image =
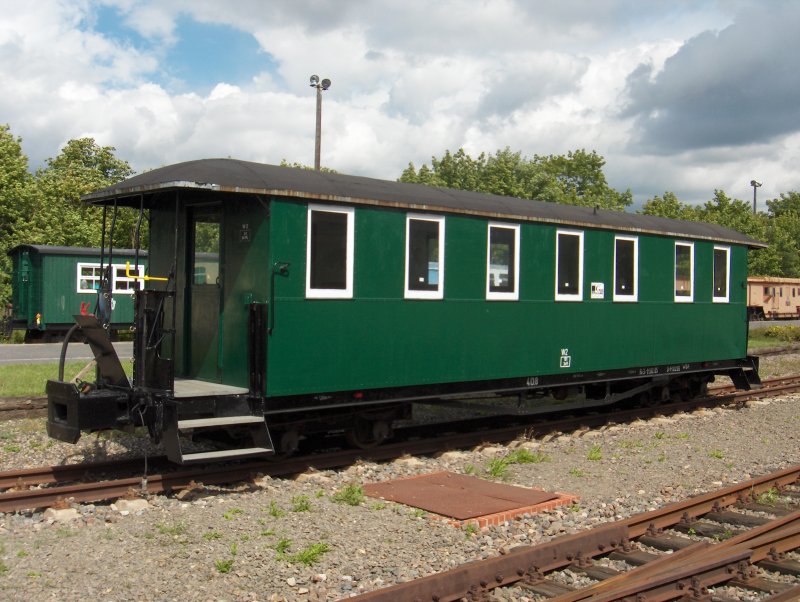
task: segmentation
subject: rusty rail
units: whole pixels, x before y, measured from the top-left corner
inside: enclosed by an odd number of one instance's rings
[[[516,548],[506,555],[469,563],[448,571],[364,594],[352,599],[361,602],[390,602],[396,600],[411,600],[445,602],[467,597],[476,598],[495,588],[520,581],[537,582],[543,578],[544,573],[563,568],[621,548],[638,536],[674,525],[687,518],[696,517],[770,490],[797,483],[800,478],[800,465],[713,492],[670,505],[661,509],[533,546]],[[734,538],[726,545],[699,543],[643,567],[640,580],[633,570],[620,579],[618,588],[614,582],[598,584],[601,597],[591,597],[592,602],[618,599],[647,590],[647,601],[674,598],[675,587],[686,587],[698,574],[697,588],[709,587],[705,583],[718,583],[732,579],[730,567],[759,560],[772,549],[795,549],[799,544],[800,516],[796,513],[740,537]],[[557,599],[561,602],[584,600],[583,594],[569,594]],[[673,597],[662,597],[669,590]]]

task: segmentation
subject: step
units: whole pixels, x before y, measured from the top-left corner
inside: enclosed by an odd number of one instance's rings
[[[264,422],[264,416],[240,415],[242,416],[228,416],[180,420],[178,422],[178,429],[181,430],[193,428],[200,428],[260,423]]]
[[[182,462],[213,460],[228,458],[233,458],[272,453],[274,450],[268,448],[254,447],[252,448],[243,448],[193,453],[182,455]]]

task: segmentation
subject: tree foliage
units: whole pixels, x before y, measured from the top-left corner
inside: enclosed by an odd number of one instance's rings
[[[499,195],[584,206],[596,206],[607,209],[622,210],[632,202],[632,196],[629,190],[621,193],[608,186],[603,169],[606,161],[594,151],[588,152],[582,149],[569,152],[565,155],[536,156],[528,159],[506,147],[492,155],[481,154],[476,158],[471,157],[462,148],[452,154],[448,149],[441,158],[432,157],[430,166],[424,164],[418,169],[411,162],[398,180],[426,185],[475,191]]]
[[[102,238],[102,209],[80,201],[82,195],[118,182],[134,174],[129,164],[115,156],[113,147],[97,145],[92,138],[71,139],[56,157],[48,159],[44,167],[31,174],[28,168],[28,158],[22,153],[21,140],[11,135],[9,125],[0,126],[0,235],[0,303],[6,303],[10,297],[10,281],[11,263],[6,251],[19,244],[38,244],[95,247],[100,246]],[[114,247],[133,247],[135,227],[139,212],[120,207],[115,222]],[[109,225],[114,211],[109,211]],[[142,226],[143,236],[147,229]]]
[[[28,169],[28,159],[22,152],[21,139],[13,136],[8,125],[0,125],[0,304],[4,305],[10,297],[10,281],[11,261],[7,254],[8,250],[20,242],[25,233],[21,225],[30,212],[33,196],[34,180]]]

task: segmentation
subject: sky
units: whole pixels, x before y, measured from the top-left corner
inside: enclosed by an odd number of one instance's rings
[[[314,165],[316,91],[308,83],[312,73],[333,81],[323,96],[321,164],[342,173],[395,180],[411,162],[417,167],[460,147],[473,156],[508,148],[529,157],[592,149],[606,159],[605,173],[612,188],[633,191],[635,206],[671,190],[685,203],[705,203],[718,188],[732,197],[752,201],[751,179],[760,180],[759,203],[800,187],[800,74],[795,60],[800,53],[800,2],[789,0],[438,0],[0,0],[0,120],[18,137],[34,171],[72,139],[90,136],[140,172],[189,159],[227,157],[276,164],[284,161]]]

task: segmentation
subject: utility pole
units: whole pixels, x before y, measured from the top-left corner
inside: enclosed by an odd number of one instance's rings
[[[321,139],[321,120],[322,98],[322,91],[327,90],[331,84],[331,80],[326,78],[321,80],[317,75],[310,76],[310,86],[316,88],[316,124],[315,147],[315,156],[314,169],[320,171]]]
[[[753,214],[755,215],[757,211],[757,188],[762,186],[762,184],[754,179],[749,183],[753,188]]]

